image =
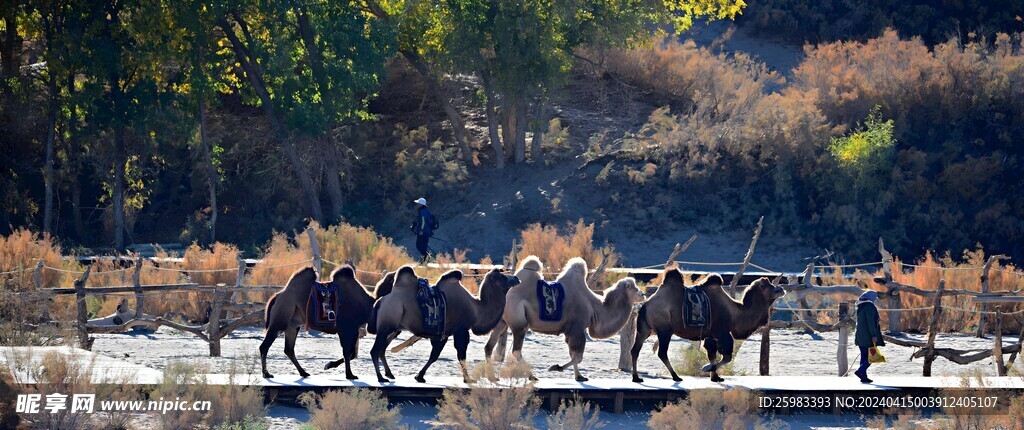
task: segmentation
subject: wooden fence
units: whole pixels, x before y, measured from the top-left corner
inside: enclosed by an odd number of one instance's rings
[[[774,282],[788,291],[784,300],[797,306],[775,306],[775,310],[790,311],[795,319],[788,321],[770,320],[769,327],[761,330],[760,375],[769,375],[771,329],[805,327],[816,332],[838,331],[837,352],[838,375],[845,376],[850,368],[847,354],[850,330],[855,326],[855,314],[849,303],[867,290],[868,285],[814,285],[815,270],[881,265],[882,275],[872,280],[885,289],[878,294],[888,303],[880,312],[888,313],[888,333],[884,337],[888,343],[919,348],[912,358],[924,358],[922,375],[931,376],[932,363],[938,356],[963,365],[995,356],[998,375],[1004,376],[1019,354],[1024,336],[1023,327],[1015,345],[1002,347],[1003,317],[1024,311],[1004,312],[1002,306],[1009,303],[1024,303],[1021,291],[990,291],[989,274],[994,263],[1007,257],[1000,255],[989,257],[981,269],[981,291],[945,288],[945,280],[940,280],[937,290],[928,290],[895,281],[892,276],[893,258],[879,239],[880,262],[821,266],[810,263],[801,274],[786,274],[772,271],[750,262],[762,227],[759,221],[749,248],[742,261],[737,263],[704,263],[677,261],[677,257],[691,245],[697,236],[692,237],[683,245],[677,243],[664,264],[642,268],[606,268],[603,260],[587,279],[592,280],[607,272],[651,279],[666,267],[677,266],[691,267],[702,265],[718,266],[735,265],[739,269],[726,276],[726,290],[734,293],[740,290],[740,282],[750,277],[746,270],[752,267],[762,271],[756,275],[774,274]],[[221,356],[220,340],[235,330],[262,321],[265,303],[239,303],[234,300],[238,293],[280,290],[280,285],[243,285],[248,261],[239,259],[237,269],[217,269],[213,271],[237,270],[234,286],[187,283],[159,285],[144,285],[139,281],[144,258],[138,257],[134,262],[133,285],[86,287],[92,267],[88,266],[71,288],[42,289],[42,270],[50,269],[41,262],[35,267],[34,280],[38,290],[55,295],[74,295],[77,315],[75,326],[80,346],[90,350],[93,340],[88,334],[117,332],[140,326],[155,328],[165,326],[193,334],[208,343],[210,356]],[[967,296],[980,306],[980,310],[957,310],[981,314],[976,335],[983,336],[990,324],[995,335],[991,349],[963,351],[935,346],[943,311],[942,298],[948,296]],[[212,292],[213,296],[209,303],[209,322],[200,326],[144,315],[146,293],[170,291]],[[135,300],[134,317],[117,325],[93,325],[88,323],[87,296],[133,292]],[[927,340],[923,341],[901,336],[903,312],[931,310]],[[635,333],[635,318],[630,318],[620,334],[620,368],[628,370],[631,365],[629,355]],[[313,251],[308,260],[263,268],[268,269],[292,265],[311,264],[320,275],[324,262],[335,264],[321,258],[313,229],[308,229]],[[469,276],[482,276],[481,272],[502,266],[471,264],[431,264],[424,267],[432,269],[460,269],[472,272]],[[901,294],[909,294],[934,299],[929,308],[902,309]],[[835,308],[812,310],[806,298],[811,295],[838,297]],[[813,311],[836,311],[838,318],[834,324],[821,324],[815,320]],[[504,342],[500,342],[497,353],[503,355]],[[1009,359],[1004,362],[1003,354],[1010,354]],[[657,288],[649,287],[649,293]]]

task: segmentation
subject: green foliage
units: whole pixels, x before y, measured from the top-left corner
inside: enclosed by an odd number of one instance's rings
[[[893,120],[883,120],[880,111],[880,106],[875,106],[857,130],[846,135],[832,138],[830,144],[827,148],[843,170],[851,176],[855,190],[877,191],[887,183],[887,177],[892,165],[896,142],[893,136],[894,125]]]

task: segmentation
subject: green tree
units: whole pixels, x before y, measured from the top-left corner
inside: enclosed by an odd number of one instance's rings
[[[858,124],[857,130],[843,136],[832,138],[828,150],[842,169],[843,173],[851,179],[855,193],[881,189],[888,183],[887,176],[892,166],[896,141],[893,136],[894,124],[892,119],[884,120],[881,114],[879,106],[875,106],[862,124]]]

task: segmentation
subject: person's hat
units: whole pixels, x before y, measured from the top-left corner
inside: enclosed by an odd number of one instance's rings
[[[878,295],[876,291],[870,290],[869,290],[865,292],[860,296],[859,301],[875,301],[878,299]]]
[[[420,205],[425,206],[427,205],[427,203],[426,199],[421,197],[413,202],[416,203]]]

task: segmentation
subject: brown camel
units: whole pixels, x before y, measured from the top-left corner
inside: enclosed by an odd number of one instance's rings
[[[588,332],[591,338],[602,339],[612,337],[622,329],[631,313],[633,304],[644,301],[644,296],[633,278],[624,278],[605,291],[603,298],[590,290],[586,282],[588,271],[586,262],[581,258],[572,258],[555,281],[564,285],[565,295],[561,321],[544,321],[540,319],[536,280],[531,284],[524,284],[509,291],[504,310],[503,319],[512,330],[513,338],[513,356],[521,360],[521,352],[527,329],[546,334],[564,334],[570,353],[570,361],[564,365],[552,365],[550,371],[562,371],[572,365],[577,382],[589,380],[579,372],[579,364],[582,360]]]
[[[776,299],[783,296],[785,292],[781,287],[774,285],[766,278],[760,278],[746,288],[739,301],[733,298],[722,289],[723,279],[717,274],[707,276],[695,287],[705,291],[709,299],[711,315],[706,327],[685,327],[683,312],[684,289],[683,274],[677,268],[669,268],[664,271],[664,282],[638,312],[635,341],[631,350],[633,382],[642,382],[636,368],[637,359],[645,341],[653,333],[657,335],[658,356],[668,369],[674,381],[681,380],[672,367],[668,357],[669,344],[673,335],[694,341],[702,340],[710,363],[701,370],[711,373],[711,380],[715,382],[725,381],[716,373],[719,367],[731,361],[735,339],[745,339],[767,323],[770,309]],[[715,362],[717,353],[722,353],[722,360]]]
[[[285,353],[303,378],[310,376],[299,364],[294,353],[294,347],[298,332],[306,324],[307,316],[306,307],[316,275],[313,268],[307,267],[294,273],[284,288],[272,296],[267,304],[265,318],[265,337],[260,347],[262,369],[264,378],[272,378],[266,367],[266,358],[271,346],[280,332],[285,331]],[[359,329],[366,324],[373,306],[373,299],[356,279],[354,269],[348,265],[337,268],[330,276],[340,293],[340,306],[338,312],[337,329],[324,331],[338,334],[343,352],[343,358],[326,364],[325,370],[333,368],[344,362],[347,379],[359,379],[352,373],[350,363],[355,357],[358,351]]]
[[[392,291],[378,300],[374,306],[374,317],[367,327],[369,332],[377,334],[370,354],[380,383],[389,381],[381,374],[379,363],[396,332],[406,330],[417,336],[430,339],[432,348],[428,360],[415,378],[418,382],[425,382],[424,375],[428,368],[437,360],[449,337],[453,336],[458,359],[464,380],[470,382],[466,362],[466,354],[470,339],[470,331],[477,335],[488,334],[499,322],[508,289],[518,284],[520,279],[502,273],[496,269],[488,273],[481,285],[479,299],[473,296],[461,284],[462,272],[457,270],[448,272],[441,276],[436,285],[445,295],[447,304],[442,335],[432,335],[423,329],[422,313],[416,298],[419,280],[413,268],[405,265],[395,275]]]

